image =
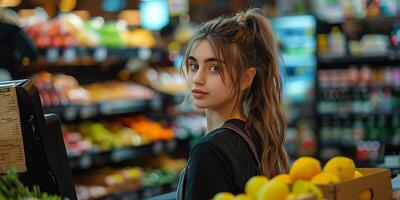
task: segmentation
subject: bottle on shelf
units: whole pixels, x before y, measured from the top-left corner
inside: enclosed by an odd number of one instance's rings
[[[331,28],[331,32],[329,34],[328,38],[330,49],[329,47],[331,56],[339,56],[337,57],[345,56],[346,52],[346,42],[344,34],[343,34],[338,26],[335,26]]]

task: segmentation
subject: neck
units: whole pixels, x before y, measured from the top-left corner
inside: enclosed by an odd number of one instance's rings
[[[229,111],[228,113],[224,112],[219,112],[215,110],[209,109],[207,109],[205,113],[206,113],[207,121],[207,133],[208,133],[220,127],[225,122],[230,119],[235,118],[243,120],[245,120],[245,117],[239,114],[241,113],[237,112],[230,113]]]

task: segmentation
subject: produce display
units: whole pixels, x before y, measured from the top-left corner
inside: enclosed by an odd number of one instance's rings
[[[186,81],[182,75],[180,74],[179,70],[174,67],[161,67],[157,68],[149,68],[136,72],[133,76],[134,81],[152,88],[156,90],[167,94],[176,95],[184,95],[187,91]]]
[[[139,48],[150,48],[154,46],[156,42],[152,32],[150,31],[138,28],[138,29],[129,30],[125,21],[109,22],[105,22],[102,17],[95,17],[87,21],[83,21],[80,17],[71,13],[60,15],[50,20],[47,15],[39,10],[37,10],[35,15],[22,19],[25,30],[32,39],[38,48],[56,48],[79,47],[95,47],[100,46],[112,48],[132,47]]]
[[[84,86],[79,85],[79,82],[72,76],[61,74],[53,74],[46,72],[41,72],[32,76],[31,79],[34,85],[38,88],[43,105],[47,106],[51,106],[73,104],[82,104],[97,103],[106,101],[123,100],[139,100],[150,99],[154,97],[154,92],[151,90],[145,87],[129,81],[112,81],[101,83],[95,83]]]
[[[166,127],[159,123],[160,122],[153,121],[144,116],[135,116],[131,117],[123,117],[115,119],[109,122],[85,122],[75,125],[64,126],[63,129],[64,140],[67,147],[67,151],[72,155],[79,155],[84,152],[92,150],[95,151],[104,151],[116,148],[130,146],[138,146],[161,140],[172,140],[175,136],[175,131],[171,128]]]
[[[245,186],[245,194],[234,195],[230,193],[224,192],[219,193],[214,196],[213,200],[264,200],[309,200],[313,199],[320,200],[324,200],[324,192],[317,186],[322,185],[326,185],[335,184],[346,181],[359,178],[363,176],[361,172],[357,170],[355,164],[352,159],[341,156],[331,158],[322,169],[321,166],[320,161],[312,157],[305,156],[295,160],[290,169],[288,174],[281,174],[269,179],[264,176],[255,176],[248,180]],[[366,190],[358,193],[358,200],[368,200],[372,199],[372,194],[370,190]]]
[[[0,176],[0,200],[23,200],[27,199],[54,200],[61,200],[62,198],[58,196],[54,195],[47,194],[46,192],[41,192],[39,187],[34,185],[32,189],[30,189],[22,184],[18,178],[17,171],[13,168],[5,174]]]
[[[128,191],[132,191],[136,188],[138,190],[142,188],[160,186],[176,182],[179,176],[180,171],[186,164],[186,160],[182,159],[173,159],[168,156],[159,156],[161,157],[152,158],[153,162],[157,162],[158,167],[152,167],[152,165],[146,165],[143,167],[138,166],[123,168],[105,168],[90,172],[90,179],[87,178],[87,175],[81,176],[76,176],[75,179],[77,187],[78,198],[83,200],[103,197],[113,193]]]

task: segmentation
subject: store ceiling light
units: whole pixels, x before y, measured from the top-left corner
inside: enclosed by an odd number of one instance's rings
[[[18,6],[21,2],[21,0],[0,0],[0,7],[14,7]]]

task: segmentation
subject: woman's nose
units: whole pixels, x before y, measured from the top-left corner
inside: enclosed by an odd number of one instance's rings
[[[201,70],[199,68],[198,72],[197,70],[193,77],[193,83],[197,85],[201,85],[205,83],[205,73]]]

